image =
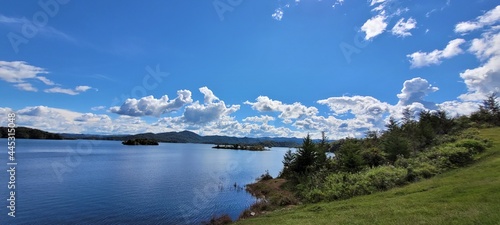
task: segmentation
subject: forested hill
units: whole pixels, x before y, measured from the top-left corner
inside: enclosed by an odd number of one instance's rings
[[[144,133],[132,135],[123,135],[119,136],[113,135],[93,135],[71,134],[61,134],[64,138],[71,139],[96,139],[117,140],[140,139],[149,139],[156,140],[160,142],[177,143],[193,143],[216,144],[242,144],[249,145],[258,144],[270,147],[297,147],[303,140],[299,138],[270,138],[268,137],[258,138],[219,136],[215,135],[211,136],[202,136],[190,131],[182,131],[180,132],[148,133]]]
[[[84,134],[52,133],[36,129],[24,127],[17,127],[15,130],[15,137],[22,139],[85,139],[116,140],[123,141],[131,139],[149,139],[161,142],[176,143],[193,143],[216,144],[226,144],[263,145],[269,147],[297,147],[302,141],[302,139],[296,138],[270,138],[268,137],[258,138],[218,136],[201,136],[193,132],[188,131],[156,133],[144,133],[132,135],[102,135]],[[8,138],[8,127],[0,127],[1,138]]]
[[[64,139],[61,135],[44,131],[36,129],[24,127],[16,127],[15,129],[15,133],[14,137],[20,139]],[[0,137],[3,138],[7,138],[9,134],[9,128],[7,127],[0,127]]]

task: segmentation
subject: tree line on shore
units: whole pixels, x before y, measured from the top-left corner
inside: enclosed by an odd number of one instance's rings
[[[48,139],[59,140],[64,138],[61,135],[44,131],[36,129],[24,127],[16,127],[15,130],[15,137],[21,139]],[[0,138],[6,138],[10,135],[8,133],[9,128],[7,127],[0,127]]]

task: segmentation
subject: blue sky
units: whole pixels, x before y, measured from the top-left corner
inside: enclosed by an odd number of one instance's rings
[[[40,0],[23,2],[1,1],[0,18],[0,116],[16,111],[18,126],[28,126],[55,132],[122,134],[127,133],[175,131],[190,130],[203,135],[213,134],[236,136],[289,136],[302,137],[309,132],[317,138],[323,130],[331,138],[362,135],[368,130],[381,130],[390,116],[398,118],[405,107],[417,113],[423,109],[448,111],[450,115],[470,114],[487,94],[500,91],[500,6],[493,0],[462,1],[454,0],[425,0],[419,1],[373,0],[366,1],[340,0],[281,0],[251,1],[245,0],[175,1],[105,1],[97,2],[62,0]]]

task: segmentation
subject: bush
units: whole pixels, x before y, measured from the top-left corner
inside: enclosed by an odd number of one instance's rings
[[[430,160],[426,157],[418,156],[420,157],[408,158],[399,157],[396,161],[394,165],[400,168],[406,168],[407,171],[406,180],[410,182],[417,181],[421,179],[428,178],[440,173],[442,171],[435,165],[435,161]]]
[[[414,168],[412,168],[413,170],[413,174],[417,180],[421,178],[430,178],[438,174],[439,174],[440,170],[436,166],[431,164],[428,162],[421,162],[417,164],[416,164]]]
[[[405,184],[406,180],[407,170],[403,168],[400,168],[392,166],[382,166],[376,167],[371,169],[366,172],[365,176],[369,182],[369,186],[374,188],[377,190],[386,190],[398,186]]]
[[[455,168],[459,167],[464,166],[473,161],[473,154],[467,148],[463,147],[459,147],[448,145],[444,145],[446,146],[441,146],[434,149],[430,152],[427,153],[427,158],[435,162],[438,168],[446,169]]]
[[[319,201],[324,201],[328,199],[328,197],[322,190],[318,189],[314,189],[310,191],[303,197],[305,198],[307,202],[314,203],[321,202]]]
[[[399,168],[391,166],[381,166],[355,173],[349,173],[343,172],[330,174],[326,179],[324,185],[321,187],[312,189],[307,191],[303,190],[301,194],[306,201],[309,202],[330,201],[349,198],[354,196],[370,194],[379,191],[387,190],[391,188],[405,184],[407,172],[405,168]]]
[[[405,158],[404,156],[400,155],[398,155],[396,161],[394,162],[394,166],[398,167],[405,168],[409,167],[413,162],[413,159],[411,158]]]
[[[434,143],[435,145],[439,145],[448,143],[455,142],[460,139],[462,139],[459,136],[455,135],[442,135],[435,138]]]
[[[459,135],[460,137],[460,139],[478,139],[479,133],[479,129],[475,128],[470,128],[466,130],[465,130]]]
[[[355,188],[357,183],[359,184],[362,178],[359,173],[354,173],[356,174],[341,172],[343,173],[336,173],[329,175],[326,179],[324,187],[322,193],[318,192],[314,193],[310,195],[305,195],[313,199],[307,199],[308,201],[312,200],[322,194],[324,195],[325,200],[329,201],[349,198],[353,196],[361,194],[365,194],[366,192],[361,190],[361,188]]]
[[[465,140],[461,140],[456,143],[455,144],[456,147],[463,147],[467,149],[472,153],[474,154],[484,152],[486,149],[486,144],[483,143],[477,140],[471,139],[463,139]]]

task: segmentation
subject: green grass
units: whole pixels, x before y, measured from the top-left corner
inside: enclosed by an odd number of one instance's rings
[[[477,161],[467,167],[456,169],[423,181],[387,191],[365,196],[356,197],[348,200],[314,204],[308,204],[289,209],[283,209],[257,217],[239,221],[235,224],[299,224],[303,225],[338,224],[412,224],[500,224],[500,128],[481,129],[480,133],[482,137],[489,138],[493,143],[493,147],[478,156]]]

